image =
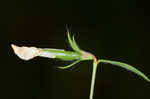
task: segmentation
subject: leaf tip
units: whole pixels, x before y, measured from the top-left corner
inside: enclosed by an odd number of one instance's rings
[[[150,79],[146,80],[150,83]]]
[[[64,67],[56,67],[59,69],[67,69]]]

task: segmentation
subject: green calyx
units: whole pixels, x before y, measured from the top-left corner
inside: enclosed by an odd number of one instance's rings
[[[75,40],[74,35],[71,39],[71,37],[68,29],[67,31],[67,35],[70,46],[73,50],[74,52],[75,53],[81,56],[79,57],[81,58],[76,59],[76,61],[69,65],[63,67],[59,67],[57,68],[63,69],[67,69],[80,62],[81,61],[89,60],[93,60],[94,58],[94,56],[90,53],[84,51],[80,49]]]
[[[74,51],[81,54],[81,56],[79,60],[83,60],[81,61],[86,60],[92,60],[96,57],[95,56],[88,52],[81,50],[77,44],[73,35],[72,40],[69,32],[68,30],[67,32],[68,40],[71,47]]]

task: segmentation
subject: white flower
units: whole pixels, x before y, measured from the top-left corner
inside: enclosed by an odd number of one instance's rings
[[[40,48],[32,47],[25,47],[27,46],[20,47],[13,44],[11,45],[16,55],[20,58],[24,60],[28,60],[32,59],[37,56],[51,58],[56,58],[56,54],[48,52],[49,51],[44,51]]]
[[[40,53],[40,49],[35,47],[28,47],[22,46],[24,47],[19,47],[13,44],[11,45],[16,55],[20,58],[24,60],[29,60],[39,55]]]

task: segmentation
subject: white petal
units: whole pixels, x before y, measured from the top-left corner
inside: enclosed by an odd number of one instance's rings
[[[19,47],[13,44],[11,45],[16,55],[20,58],[24,60],[29,60],[39,55],[40,53],[40,52],[39,48],[33,47],[26,47],[22,46],[24,47]]]

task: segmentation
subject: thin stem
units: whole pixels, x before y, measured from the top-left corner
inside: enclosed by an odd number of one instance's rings
[[[93,65],[92,77],[91,84],[90,95],[89,99],[93,99],[94,89],[95,82],[96,74],[97,67],[98,63],[96,62],[94,62]]]

